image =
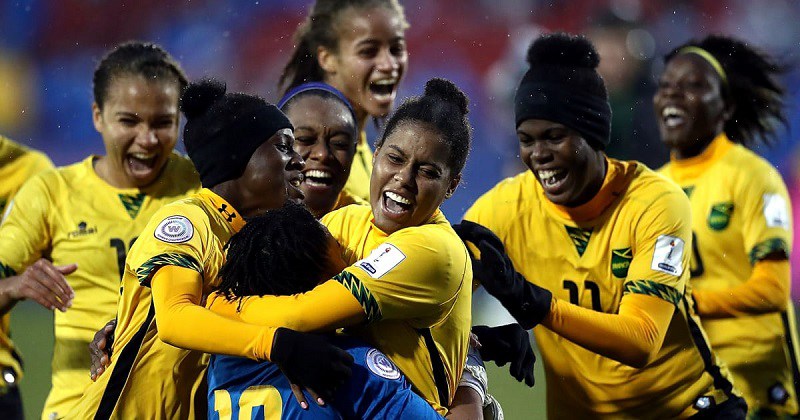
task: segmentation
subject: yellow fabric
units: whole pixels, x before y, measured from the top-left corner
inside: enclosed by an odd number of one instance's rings
[[[687,291],[689,252],[691,248],[689,204],[685,196],[675,185],[638,163],[608,159],[608,170],[601,192],[588,203],[575,209],[558,208],[546,199],[539,183],[530,171],[502,181],[478,200],[464,217],[488,227],[499,236],[515,266],[528,280],[551,291],[556,299],[618,317],[625,294],[641,294],[655,297],[674,304],[675,309],[661,345],[650,358],[650,363],[644,369],[636,369],[588,350],[546,328],[539,327],[533,330],[543,358],[547,382],[547,408],[549,418],[608,418],[675,417],[694,404],[697,397],[714,392],[712,376],[705,371],[702,355],[704,344],[701,331],[696,343],[687,322],[695,319],[686,310],[692,306]],[[683,253],[672,255],[669,264],[658,270],[651,268],[662,259],[654,259],[654,251],[661,235],[673,236],[676,248],[683,242]],[[654,321],[649,329],[652,342],[660,341],[652,335],[659,323],[656,316],[650,315]],[[588,341],[591,332],[575,328],[571,332]],[[597,322],[596,327],[602,326],[606,317],[600,316],[595,318],[586,317],[584,322]],[[664,252],[664,236],[659,249]]]
[[[214,312],[226,317],[243,321],[250,324],[269,326],[281,326],[298,331],[333,331],[339,328],[356,324],[366,319],[366,315],[359,302],[350,291],[334,280],[329,280],[304,294],[289,296],[246,297],[239,300],[229,301],[214,292],[209,298],[206,306]],[[329,308],[329,311],[319,311],[319,308]]]
[[[559,299],[553,299],[550,312],[541,324],[557,334],[590,351],[621,362],[627,365],[640,368],[646,366],[660,349],[668,327],[675,311],[675,304],[654,296],[630,293],[623,296],[617,314],[600,313]]]
[[[341,208],[352,204],[369,206],[370,204],[362,198],[354,195],[350,192],[346,190],[342,190],[339,195],[335,204],[331,211],[340,209]]]
[[[159,339],[169,345],[210,353],[246,357],[256,360],[268,360],[275,329],[236,322],[224,317],[219,316],[200,305],[203,298],[203,280],[200,273],[189,268],[168,265],[160,269],[152,276],[152,294]],[[190,327],[194,325],[203,325],[202,329]]]
[[[270,296],[245,298],[241,305],[241,318],[247,322],[263,325],[285,326],[302,331],[331,330],[348,325],[347,333],[363,338],[386,354],[404,373],[416,391],[441,413],[445,415],[458,385],[466,358],[471,320],[471,267],[465,247],[438,209],[429,222],[420,226],[407,228],[387,235],[372,224],[371,208],[367,206],[349,206],[327,214],[322,220],[343,249],[343,259],[350,266],[334,278],[301,295],[280,297]],[[435,356],[442,360],[447,381],[448,401],[440,401],[432,368],[431,353],[424,340],[423,331],[429,329],[435,345]],[[389,247],[394,247],[406,257],[383,275],[374,278],[363,266],[364,262],[380,269],[378,261]],[[239,303],[217,298],[211,302],[211,308],[219,313],[233,316]]]
[[[90,361],[86,350],[96,331],[115,316],[120,289],[120,278],[125,255],[152,215],[165,204],[184,197],[200,188],[198,177],[189,160],[176,154],[171,156],[161,177],[150,187],[143,189],[121,189],[112,187],[100,178],[93,169],[94,156],[72,165],[44,172],[34,177],[19,190],[0,229],[0,264],[18,274],[42,256],[59,265],[78,263],[78,270],[66,278],[75,292],[72,307],[64,313],[55,312],[55,341],[52,364],[52,387],[42,415],[46,419],[53,413],[64,414],[75,404],[90,380],[87,373]]]
[[[798,402],[792,374],[798,368],[792,364],[792,355],[798,360],[796,345],[798,337],[796,328],[789,328],[794,321],[786,281],[791,276],[782,269],[770,274],[756,272],[755,267],[765,265],[759,262],[771,254],[790,254],[792,245],[792,212],[786,188],[781,176],[767,161],[740,145],[733,143],[721,133],[700,155],[689,159],[672,161],[660,169],[660,173],[672,179],[688,193],[692,209],[692,227],[696,240],[693,256],[691,285],[698,295],[700,305],[710,304],[705,298],[712,296],[720,297],[735,292],[725,304],[732,305],[732,300],[753,299],[755,295],[744,297],[743,293],[770,293],[768,301],[785,300],[786,311],[779,311],[780,305],[774,305],[776,312],[746,315],[723,319],[703,318],[703,325],[717,354],[731,369],[737,386],[744,394],[752,411],[765,406],[782,413],[798,414]],[[790,395],[785,404],[769,403],[769,389],[779,383]]]
[[[755,264],[750,277],[746,282],[727,290],[694,290],[693,296],[696,303],[698,315],[704,318],[726,318],[785,311],[790,301],[790,265],[788,260],[774,261],[762,260]]]
[[[47,156],[40,152],[18,144],[5,137],[0,136],[0,219],[2,219],[6,205],[12,200],[15,194],[22,184],[34,175],[45,170],[53,168],[53,164]],[[5,314],[0,319],[0,367],[11,367],[17,374],[19,380],[22,376],[22,370],[16,354],[14,345],[9,336],[10,314]],[[0,266],[0,279],[7,277],[3,273],[5,267]],[[0,388],[5,384],[0,377]]]
[[[369,203],[370,189],[370,180],[373,164],[372,165],[373,154],[366,137],[366,131],[362,131],[360,137],[353,160],[349,177],[344,187],[344,191]]]
[[[87,387],[77,407],[67,418],[87,418],[95,415],[104,391],[118,397],[113,416],[120,418],[195,418],[194,399],[206,400],[201,386],[208,356],[200,352],[181,349],[165,343],[158,338],[157,324],[149,313],[153,304],[150,287],[152,276],[165,266],[175,266],[193,270],[199,274],[203,296],[210,292],[218,278],[218,271],[225,259],[223,247],[230,237],[244,225],[243,219],[231,205],[208,189],[202,189],[199,193],[164,206],[152,217],[128,255],[117,313],[116,338],[109,368],[98,380]],[[184,226],[192,226],[191,230],[184,229],[185,235],[176,237],[173,243],[163,241],[163,221],[176,216],[183,217]],[[187,334],[201,334],[207,332],[208,326],[201,321],[192,321],[185,328],[198,330]],[[121,388],[106,387],[112,374],[128,379]],[[122,353],[131,353],[123,359]],[[140,330],[145,334],[137,337]]]

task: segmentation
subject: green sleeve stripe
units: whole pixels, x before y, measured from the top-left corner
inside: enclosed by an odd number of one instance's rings
[[[382,317],[381,311],[374,296],[369,290],[356,276],[349,272],[344,271],[334,276],[334,279],[343,285],[355,297],[362,307],[367,317],[367,322],[379,321]]]
[[[789,246],[782,238],[771,238],[755,245],[749,253],[750,264],[753,265],[767,256],[776,252],[782,252],[788,259],[789,253]]]
[[[682,294],[676,289],[667,285],[649,280],[635,280],[624,283],[624,294],[631,293],[654,296],[676,305],[682,300]]]
[[[150,279],[155,270],[161,267],[169,265],[187,268],[196,271],[202,275],[203,273],[203,268],[194,258],[183,254],[160,254],[151,258],[136,269],[137,278],[141,286],[150,287]]]
[[[16,271],[12,268],[0,262],[0,279],[2,279],[10,277],[17,275]]]

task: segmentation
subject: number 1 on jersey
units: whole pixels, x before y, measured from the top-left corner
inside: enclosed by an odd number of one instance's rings
[[[598,284],[590,280],[584,280],[584,288],[590,292],[592,305],[592,309],[599,312],[602,312],[602,307],[600,297],[600,290]],[[563,288],[569,291],[570,303],[580,306],[580,295],[578,286],[573,280],[563,280]]]

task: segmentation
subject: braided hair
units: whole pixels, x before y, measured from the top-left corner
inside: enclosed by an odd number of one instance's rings
[[[331,265],[327,259],[329,242],[329,235],[326,228],[301,204],[288,203],[282,207],[268,211],[264,214],[251,218],[239,232],[232,236],[226,246],[227,258],[220,271],[221,282],[216,289],[229,300],[244,296],[289,295],[305,292],[314,288]]]
[[[775,79],[787,70],[765,53],[738,40],[727,36],[712,35],[699,40],[692,40],[674,49],[665,56],[665,63],[677,55],[686,47],[698,47],[709,52],[721,65],[727,77],[727,83],[722,83],[722,95],[726,104],[735,106],[731,116],[724,124],[724,131],[731,140],[750,147],[759,141],[769,145],[776,137],[777,123],[788,124],[784,112],[784,87]]]

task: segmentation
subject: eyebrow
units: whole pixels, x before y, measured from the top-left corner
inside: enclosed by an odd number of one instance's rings
[[[381,42],[380,40],[373,38],[368,38],[357,42],[356,46],[360,46],[368,44],[380,44]],[[390,44],[391,43],[399,41],[405,41],[405,37],[403,36],[399,36],[389,40]]]
[[[419,162],[423,165],[429,165],[434,167],[438,172],[443,173],[444,169],[439,165],[433,162],[421,161],[423,162]],[[405,159],[408,155],[398,147],[395,145],[390,145],[386,147],[393,149],[402,155]]]

